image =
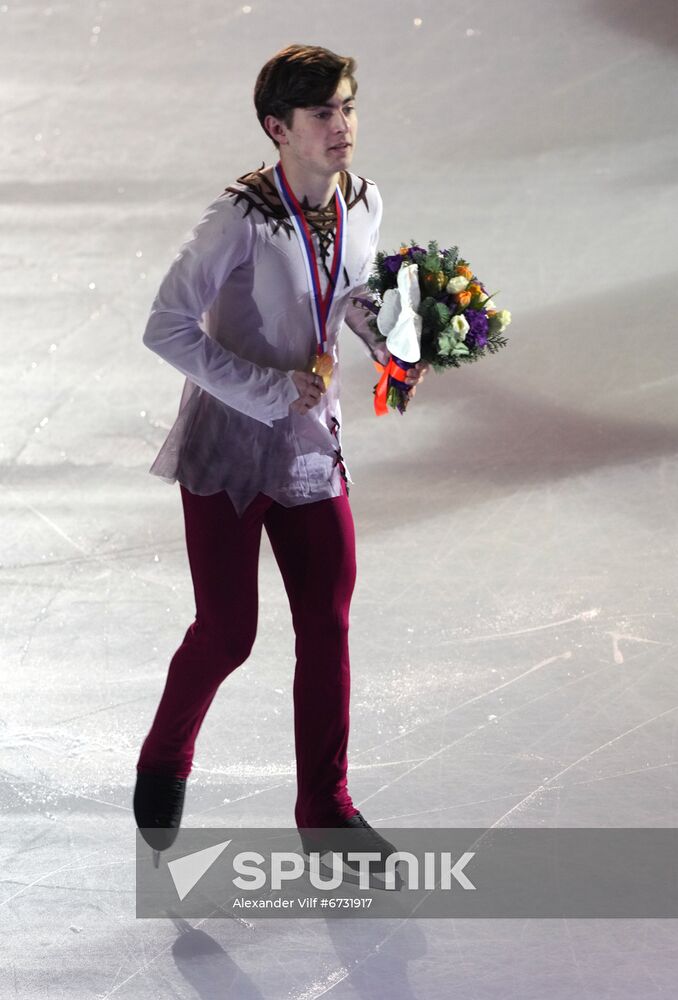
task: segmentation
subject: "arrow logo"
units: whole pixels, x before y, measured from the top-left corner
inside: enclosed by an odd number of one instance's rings
[[[230,843],[232,839],[228,840],[169,862],[168,865],[179,899],[183,900]]]

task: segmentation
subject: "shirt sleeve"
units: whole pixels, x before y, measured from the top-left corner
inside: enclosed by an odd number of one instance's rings
[[[372,327],[378,310],[377,295],[367,286],[367,278],[370,274],[377,251],[383,210],[383,202],[380,193],[375,183],[373,190],[375,197],[375,219],[369,243],[368,254],[362,267],[357,286],[351,291],[344,319],[349,328],[362,340],[366,354],[374,360],[386,366],[390,357],[385,338]]]
[[[202,217],[182,244],[162,282],[153,303],[143,338],[144,344],[195,383],[224,403],[270,426],[274,420],[288,416],[290,403],[300,396],[292,378],[292,372],[257,365],[227,349],[200,327],[199,322],[216,297],[219,290],[232,271],[250,257],[254,235],[250,220],[240,214],[227,195],[221,195],[205,209]]]

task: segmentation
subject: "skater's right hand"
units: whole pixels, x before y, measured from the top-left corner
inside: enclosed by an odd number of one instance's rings
[[[307,413],[310,408],[317,404],[326,389],[323,378],[319,375],[303,371],[293,371],[291,377],[299,393],[299,398],[293,401],[290,405],[290,410],[299,413]]]

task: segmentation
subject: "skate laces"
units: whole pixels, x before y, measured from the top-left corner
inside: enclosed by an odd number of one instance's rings
[[[153,812],[155,821],[160,827],[174,827],[177,823],[177,818],[182,809],[185,789],[185,779],[169,779],[155,789],[157,798],[154,804]]]
[[[166,805],[169,817],[173,817],[182,804],[184,795],[185,781],[177,780],[171,784],[168,790],[168,797],[166,801]]]
[[[360,812],[351,817],[350,827],[358,831],[356,838],[356,847],[368,849],[375,849],[382,853],[392,853],[395,849],[392,844],[377,832],[365,819]]]

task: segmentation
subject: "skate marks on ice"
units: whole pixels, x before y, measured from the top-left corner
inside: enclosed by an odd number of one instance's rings
[[[510,688],[531,680],[539,671],[567,661],[572,665],[582,659],[602,661],[602,665],[582,668],[582,672],[566,678],[536,695],[520,700],[502,712],[492,712],[474,725],[468,727],[451,741],[436,740],[437,749],[414,759],[412,764],[356,803],[361,808],[365,803],[392,789],[395,784],[493,725],[498,725],[515,714],[538,708],[538,703],[568,691],[573,704],[577,704],[576,686],[600,679],[616,667],[626,664],[630,669],[628,676],[612,674],[612,682],[599,689],[600,703],[596,711],[604,718],[607,699],[619,698],[647,679],[653,671],[669,667],[674,644],[631,631],[629,617],[647,618],[645,615],[623,617],[622,628],[599,628],[597,638],[608,637],[610,645],[609,659],[579,643],[539,662],[512,677],[386,739],[354,753],[351,762],[415,736],[426,744],[425,734],[431,727],[445,725],[449,718],[485,701]],[[617,732],[587,748],[585,742],[592,734],[585,731],[582,752],[553,773],[524,792],[508,792],[500,796],[449,803],[430,809],[380,816],[378,821],[409,819],[473,805],[518,797],[518,803],[493,822],[497,824],[531,802],[541,794],[576,785],[585,785],[630,775],[657,771],[674,766],[674,761],[646,762],[642,768],[632,766],[562,785],[557,782],[565,774],[628,737],[670,716],[675,710],[675,705],[638,720],[631,720]],[[577,622],[589,622],[600,614],[600,608],[595,608],[554,622],[501,633],[504,638],[526,635]],[[620,646],[625,642],[663,647],[661,653],[641,668],[624,657]],[[576,731],[578,719],[571,711],[549,730],[551,738],[568,724]],[[445,644],[462,644],[495,640],[495,634],[446,640]],[[541,743],[540,737],[523,747],[519,755],[508,755],[508,761],[529,757],[530,750]]]

